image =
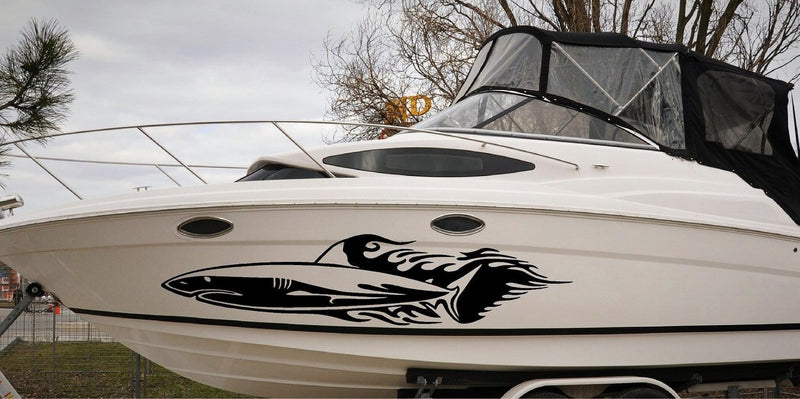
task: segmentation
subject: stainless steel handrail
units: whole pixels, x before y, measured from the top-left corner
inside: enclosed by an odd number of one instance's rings
[[[84,198],[80,194],[49,168],[38,160],[43,159],[61,161],[116,165],[126,165],[153,166],[178,186],[182,186],[179,182],[162,168],[162,166],[173,166],[164,164],[109,161],[99,161],[46,157],[36,157],[25,150],[22,144],[27,142],[83,134],[136,129],[192,175],[205,185],[209,183],[193,170],[193,166],[205,168],[214,166],[189,165],[184,162],[146,131],[144,129],[149,128],[210,125],[241,124],[264,124],[269,123],[273,125],[297,147],[332,177],[336,177],[315,159],[275,121],[208,121],[206,122],[194,122],[136,125],[84,130],[68,132],[61,132],[35,138],[26,138],[0,143],[0,146],[13,145],[26,155],[16,157],[32,159],[31,160],[77,198],[81,200]]]
[[[391,129],[406,132],[417,132],[472,142],[511,150],[569,165],[578,171],[581,167],[576,163],[552,156],[512,146],[467,136],[471,133],[468,128],[461,132],[456,132],[450,129],[446,132],[433,129],[428,129],[381,124],[354,122],[330,121],[275,120],[243,120],[239,121],[207,121],[135,125],[54,133],[43,137],[33,138],[26,138],[0,143],[0,146],[13,145],[23,152],[25,156],[9,154],[7,156],[30,159],[78,199],[84,199],[81,195],[39,160],[47,160],[116,165],[127,165],[150,166],[154,167],[169,178],[175,185],[182,185],[161,167],[182,167],[204,184],[208,184],[193,168],[230,168],[247,169],[236,167],[193,165],[185,163],[145,130],[154,128],[213,125],[256,124],[268,124],[273,126],[312,161],[322,171],[330,177],[336,177],[324,164],[310,153],[285,130],[283,126],[293,124],[350,126],[385,129]],[[177,164],[84,160],[67,158],[47,157],[36,157],[25,150],[22,144],[29,142],[82,134],[118,131],[122,130],[138,130],[171,158],[175,160]]]
[[[76,191],[60,178],[53,172],[45,166],[35,157],[25,150],[23,146],[18,143],[14,143],[14,145],[36,164],[52,177],[66,189],[74,195],[80,200],[83,200],[83,197],[79,195]]]
[[[140,162],[110,161],[104,161],[58,157],[36,156],[38,160],[69,162],[95,164],[130,166],[142,166],[165,167],[181,167],[180,164]],[[248,167],[240,166],[210,165],[195,164],[187,164],[187,166],[191,168],[214,169],[246,170]],[[23,159],[28,159],[28,156],[12,154],[5,154],[4,157]]]
[[[139,131],[171,157],[184,167],[187,171],[196,177],[205,184],[208,184],[206,180],[205,180],[191,169],[191,168],[184,163],[164,146],[156,140],[150,135],[141,127],[137,127],[138,132]]]

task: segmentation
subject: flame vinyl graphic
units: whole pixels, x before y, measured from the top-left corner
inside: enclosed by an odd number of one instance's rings
[[[440,323],[447,316],[460,323],[470,323],[481,319],[494,308],[516,299],[530,291],[545,288],[552,284],[565,284],[571,282],[551,280],[539,273],[537,266],[489,248],[483,248],[454,255],[425,253],[412,248],[413,241],[397,242],[376,235],[366,234],[351,237],[333,244],[314,261],[253,263],[212,267],[178,275],[162,283],[162,287],[174,293],[217,306],[255,311],[282,313],[316,313],[356,322],[380,320],[397,325]]]

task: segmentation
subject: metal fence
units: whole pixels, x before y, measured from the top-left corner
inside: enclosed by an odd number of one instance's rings
[[[153,363],[130,350],[82,319],[68,308],[51,301],[34,301],[0,339],[0,370],[22,397],[56,398],[65,397],[235,397],[242,396],[208,387],[181,377]],[[11,311],[10,304],[0,308],[0,320],[4,319]]]

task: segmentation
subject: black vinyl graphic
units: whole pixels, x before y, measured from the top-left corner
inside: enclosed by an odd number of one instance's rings
[[[506,301],[514,300],[530,291],[546,288],[551,284],[563,284],[571,282],[550,280],[538,272],[538,267],[488,247],[455,255],[426,253],[407,247],[415,241],[397,242],[372,234],[349,237],[332,245],[313,262],[277,262],[228,265],[203,269],[179,275],[162,283],[162,287],[174,293],[217,306],[256,311],[282,313],[315,313],[357,322],[380,320],[396,325],[441,323],[444,316],[462,324],[475,322]]]

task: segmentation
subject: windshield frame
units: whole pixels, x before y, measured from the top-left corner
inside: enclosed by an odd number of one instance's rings
[[[584,138],[579,138],[567,136],[558,136],[534,133],[529,133],[509,132],[496,130],[472,128],[446,127],[429,127],[425,129],[444,133],[455,134],[466,134],[480,136],[502,137],[561,142],[598,145],[616,147],[661,151],[657,145],[649,143],[632,143],[616,141]],[[415,133],[411,129],[402,133]]]

